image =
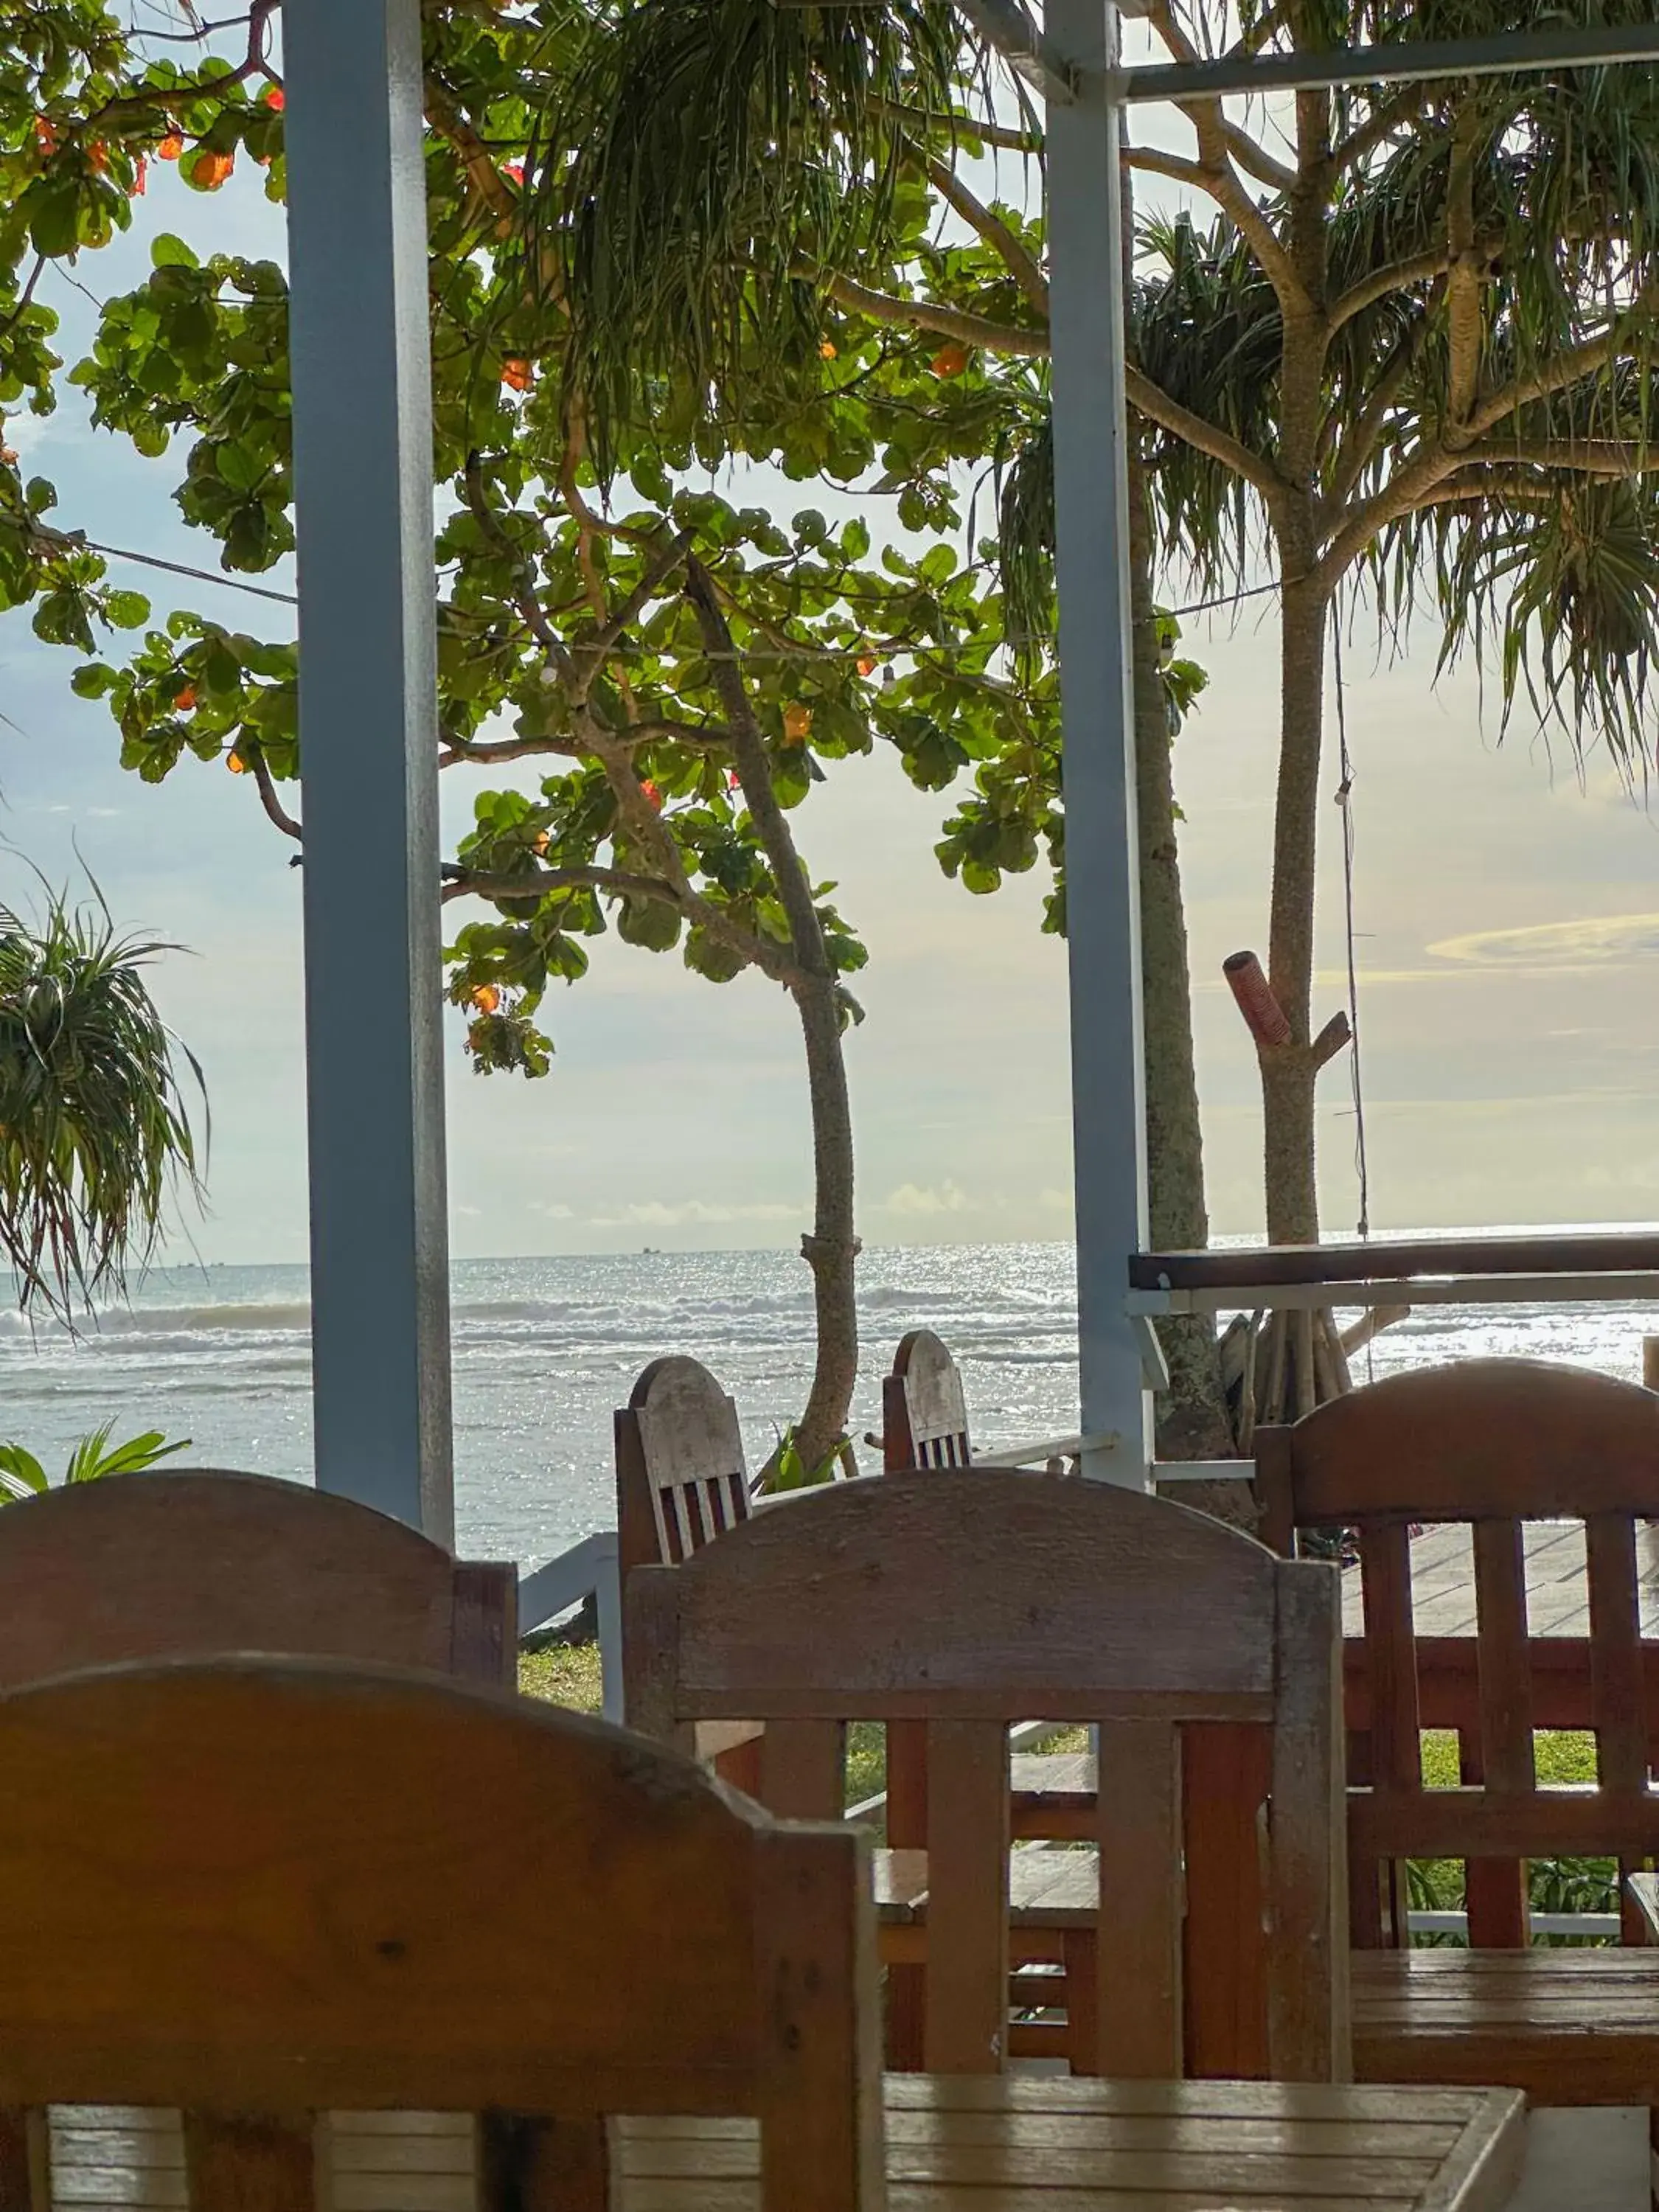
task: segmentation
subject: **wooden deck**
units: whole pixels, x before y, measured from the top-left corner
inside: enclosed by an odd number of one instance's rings
[[[1117,2083],[1046,2078],[945,2078],[888,2076],[886,2125],[890,2212],[1182,2212],[1224,2203],[1231,2212],[1492,2212],[1509,2203],[1524,2151],[1521,2099],[1504,2091],[1290,2087],[1249,2083]],[[333,2212],[475,2212],[473,2124],[466,2115],[337,2116],[320,2146],[326,2182],[318,2198]],[[612,2212],[757,2212],[758,2130],[749,2121],[637,2120],[617,2124]],[[67,2212],[182,2212],[185,2201],[183,2142],[175,2116],[82,2108],[53,2117],[54,2207]]]
[[[1586,1638],[1589,1632],[1583,1522],[1577,1521],[1524,1524],[1525,1574],[1528,1624],[1531,1635]],[[1426,1528],[1410,1547],[1415,1632],[1419,1638],[1474,1637],[1476,1622],[1471,1533],[1468,1523],[1446,1523]],[[1638,1573],[1643,1635],[1659,1638],[1659,1523],[1638,1523]],[[1352,1637],[1364,1632],[1361,1577],[1358,1568],[1343,1572],[1344,1629]]]

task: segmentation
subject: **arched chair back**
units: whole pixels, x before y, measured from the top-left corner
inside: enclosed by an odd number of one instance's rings
[[[956,1468],[971,1464],[972,1456],[963,1386],[959,1369],[941,1339],[927,1329],[908,1332],[899,1344],[891,1372],[884,1379],[884,1468],[889,1474],[917,1468],[936,1469]]]
[[[880,2099],[866,1845],[850,1829],[785,1827],[684,1760],[616,1729],[548,1705],[392,1670],[252,1659],[103,1670],[0,1694],[0,1763],[9,1803],[0,1843],[0,2098],[17,2106],[101,2107],[186,2107],[185,2176],[148,2176],[154,2196],[100,2182],[95,2125],[75,2176],[78,2191],[115,2203],[188,2201],[195,2212],[316,2207],[313,2118],[335,2112],[514,2114],[489,2140],[483,2206],[605,2202],[602,2175],[575,2192],[559,2167],[566,2141],[598,2157],[593,2116],[714,2114],[757,2118],[764,2212],[878,2212],[881,2201]]]
[[[1271,1740],[1265,1813],[1249,1820],[1235,1859],[1218,1870],[1224,1917],[1273,1931],[1255,1954],[1259,1978],[1228,1998],[1250,2017],[1267,2075],[1279,2080],[1343,2079],[1347,2063],[1337,1573],[1328,1564],[1279,1559],[1254,1540],[1181,1506],[1106,1484],[968,1467],[947,1483],[924,1471],[821,1488],[749,1522],[674,1569],[636,1569],[626,1590],[629,1722],[657,1737],[688,1745],[697,1723],[734,1717],[812,1723],[921,1721],[927,1724],[925,2063],[929,2071],[997,2070],[1008,2049],[1011,1837],[1009,1728],[1030,1716],[1097,1727],[1101,1784],[1078,1806],[1078,1835],[1093,1855],[1026,1854],[1060,1882],[1077,1876],[1076,1921],[1097,1929],[1093,2071],[1169,2079],[1186,2070],[1190,2009],[1215,1962],[1182,1939],[1209,1869],[1189,1844],[1182,1786],[1188,1733],[1224,1725],[1265,1730]],[[816,1802],[788,1809],[830,1815],[843,1802],[839,1762],[826,1762]]]
[[[251,1650],[404,1665],[510,1686],[516,1670],[516,1570],[509,1565],[460,1562],[416,1530],[360,1504],[301,1484],[252,1474],[193,1469],[150,1472],[58,1488],[0,1509],[0,1687],[88,1666]]]
[[[707,1368],[687,1356],[671,1356],[655,1361],[641,1374],[626,1407],[615,1413],[615,1431],[620,1568],[624,1579],[635,1566],[644,1564],[678,1565],[714,1538],[749,1519],[750,1498],[740,1427],[734,1403]]]

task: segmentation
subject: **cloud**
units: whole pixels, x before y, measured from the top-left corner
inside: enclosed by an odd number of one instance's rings
[[[910,1217],[929,1217],[979,1210],[955,1182],[948,1180],[939,1187],[921,1187],[908,1182],[893,1191],[878,1210]]]
[[[1659,913],[1644,913],[1474,933],[1438,941],[1426,948],[1432,957],[1481,968],[1536,972],[1570,970],[1628,964],[1643,956],[1659,954]]]
[[[574,1218],[574,1209],[568,1204],[558,1202],[537,1201],[532,1204],[532,1210],[555,1220],[568,1220]]]
[[[788,1223],[799,1221],[811,1210],[800,1205],[783,1203],[720,1204],[692,1200],[672,1205],[658,1200],[629,1204],[613,1212],[588,1217],[589,1225],[600,1228],[631,1227],[667,1229],[692,1224],[716,1224],[750,1221]]]

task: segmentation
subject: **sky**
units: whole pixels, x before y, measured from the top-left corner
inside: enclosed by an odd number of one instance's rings
[[[1431,624],[1403,656],[1380,662],[1363,620],[1346,643],[1346,715],[1355,770],[1355,923],[1372,1226],[1384,1229],[1659,1218],[1659,821],[1597,759],[1584,778],[1519,725],[1504,744],[1469,673],[1435,682]],[[171,1251],[228,1263],[306,1257],[300,880],[246,781],[188,760],[158,788],[122,772],[106,709],[68,690],[76,655],[38,643],[20,612],[0,616],[0,898],[25,905],[40,893],[30,864],[58,887],[97,883],[121,925],[174,944],[154,973],[159,1002],[204,1067],[213,1115],[208,1212],[181,1224]],[[860,1228],[867,1244],[975,1243],[1069,1235],[1071,1155],[1064,946],[1041,933],[1042,870],[979,899],[944,878],[931,852],[952,797],[915,793],[888,758],[835,763],[796,820],[804,850],[872,951],[857,990],[868,1018],[848,1044],[858,1144]],[[472,1075],[453,1017],[447,1060],[453,1246],[458,1256],[792,1244],[810,1219],[809,1136],[799,1038],[787,1000],[757,976],[713,987],[665,957],[604,939],[585,980],[548,1002],[557,1058],[546,1080]],[[1277,698],[1273,632],[1259,601],[1232,617],[1189,619],[1185,639],[1211,683],[1176,752],[1211,1216],[1218,1232],[1260,1232],[1261,1126],[1252,1049],[1219,976],[1227,953],[1265,944]],[[27,469],[57,483],[59,523],[107,544],[215,567],[215,548],[172,507],[173,470],[89,428],[73,393],[56,417],[8,426]],[[150,234],[169,227],[228,249],[281,254],[280,222],[248,178],[204,202],[158,164],[131,238],[80,264],[79,283],[105,295],[143,281]],[[1347,1057],[1322,1079],[1322,1188],[1327,1232],[1352,1229],[1358,1209]],[[1339,814],[1323,813],[1317,1021],[1346,1000]],[[216,585],[182,584],[115,563],[115,577],[153,597],[286,635],[284,614]],[[55,274],[44,295],[66,318],[61,350],[77,359],[93,324],[89,301]],[[452,772],[444,781],[450,840],[471,811]],[[829,504],[815,488],[786,487],[788,505]],[[884,501],[866,508],[879,543]]]

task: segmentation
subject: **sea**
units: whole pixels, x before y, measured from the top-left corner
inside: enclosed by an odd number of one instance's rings
[[[670,1350],[702,1359],[736,1398],[752,1468],[804,1402],[811,1357],[811,1301],[805,1263],[790,1251],[652,1253],[456,1262],[453,1275],[457,1539],[464,1553],[536,1565],[614,1521],[611,1420],[643,1365]],[[118,1437],[155,1428],[191,1444],[176,1462],[310,1479],[308,1284],[303,1266],[200,1266],[153,1271],[76,1334],[0,1313],[0,1437],[25,1444],[56,1477],[78,1437],[111,1420]],[[976,1443],[989,1450],[1079,1429],[1074,1256],[1068,1243],[867,1249],[860,1262],[862,1367],[852,1428],[856,1441],[879,1427],[880,1377],[905,1331],[933,1328],[963,1363]],[[1516,1354],[1574,1363],[1638,1381],[1643,1334],[1659,1334],[1659,1305],[1518,1305],[1486,1309],[1424,1308],[1386,1333],[1357,1363],[1358,1376],[1480,1354]]]

